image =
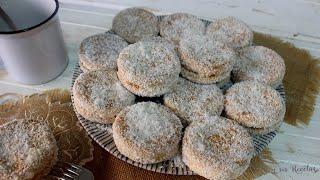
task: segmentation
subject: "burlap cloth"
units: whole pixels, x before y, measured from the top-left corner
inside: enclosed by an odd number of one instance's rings
[[[175,176],[151,172],[128,164],[111,155],[94,142],[92,142],[86,133],[79,125],[71,106],[70,95],[67,91],[57,90],[51,90],[51,91],[24,97],[14,94],[7,94],[0,96],[0,125],[15,118],[30,117],[47,120],[53,129],[60,148],[59,153],[59,160],[81,164],[83,164],[94,173],[96,179],[125,180],[140,180],[152,180],[189,179],[204,179],[198,176]],[[284,80],[284,85],[286,93],[286,109],[285,123],[296,126],[303,125],[306,129],[313,112],[317,94],[318,94],[320,82],[320,61],[310,56],[309,52],[294,47],[291,43],[282,42],[280,39],[258,33],[255,33],[254,40],[255,44],[268,47],[274,50],[278,53],[285,59],[286,69],[286,74]],[[272,173],[271,169],[271,165],[276,163],[269,149],[265,149],[260,155],[252,159],[250,167],[239,179],[253,179],[268,173]]]

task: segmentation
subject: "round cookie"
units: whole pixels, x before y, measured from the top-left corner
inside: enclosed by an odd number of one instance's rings
[[[225,110],[227,117],[234,120],[238,122],[244,126],[254,128],[266,128],[271,127],[282,121],[284,117],[285,113],[285,105],[279,93],[271,87],[267,85],[254,81],[244,81],[239,83],[234,84],[230,89],[228,89],[225,95]]]
[[[160,35],[165,38],[171,41],[175,44],[178,45],[179,42],[181,37],[194,35],[197,34],[204,34],[205,32],[205,24],[200,19],[193,15],[184,13],[177,13],[166,16],[162,19],[160,23]]]
[[[57,161],[58,149],[56,141],[52,132],[48,125],[44,121],[28,120],[22,119],[20,120],[13,120],[1,126],[0,127],[0,179],[14,179],[18,180],[29,179],[41,179],[50,172],[51,169],[56,162]]]
[[[220,41],[212,41],[209,37],[202,35],[194,35],[196,36],[182,38],[179,44],[178,51],[181,61],[182,68],[181,75],[187,79],[194,82],[204,84],[208,84],[217,83],[224,80],[229,79],[232,69],[237,57],[235,51],[226,44]]]
[[[117,59],[121,50],[129,45],[127,42],[117,35],[111,32],[107,32],[105,33],[97,34],[89,37],[83,40],[80,46],[79,53],[79,62],[81,70],[85,72],[97,70],[102,69],[117,69]]]
[[[235,64],[232,72],[234,81],[237,82],[248,80],[255,80],[269,85],[275,88],[280,85],[284,77],[285,71],[285,64],[283,58],[274,51],[268,48],[261,46],[252,46],[242,49],[240,53],[239,57]]]
[[[224,97],[221,90],[214,84],[210,85],[202,85],[190,82],[180,77],[178,83],[173,92],[164,95],[164,105],[168,107],[181,119],[182,123],[186,126],[192,122],[196,121],[200,118],[198,117],[207,116],[220,115],[223,109],[224,105]]]
[[[224,180],[235,179],[242,174],[243,174],[248,167],[253,156],[254,148],[252,138],[245,128],[234,121],[218,116],[212,116],[199,121],[196,121],[187,127],[183,138],[182,151],[183,162],[193,171],[199,175],[209,179],[226,179]]]
[[[85,118],[92,121],[102,123],[113,123],[116,115],[125,107],[133,104],[135,100],[135,96],[122,86],[120,82],[117,77],[116,71],[110,69],[108,70],[103,70],[93,71],[81,74],[75,81],[73,88],[73,95],[74,105],[78,113],[82,115]]]
[[[236,49],[246,47],[251,45],[253,40],[253,32],[248,25],[247,25],[243,22],[233,17],[226,17],[228,18],[219,19],[209,24],[206,30],[206,35],[207,35],[214,39],[218,39],[224,41],[232,47]]]
[[[119,79],[126,88],[130,91],[137,95],[141,96],[150,97],[159,96],[171,91],[173,87],[178,80],[179,75],[181,67],[179,58],[174,49],[174,46],[166,40],[159,37],[145,39],[139,42],[130,45],[121,52],[118,59],[118,75]]]
[[[144,38],[156,36],[159,34],[159,26],[157,17],[152,13],[144,9],[138,8],[129,8],[121,11],[114,17],[112,26],[112,30],[116,32],[117,34],[131,43],[134,43]]]
[[[179,151],[181,138],[182,138],[182,125],[178,117],[165,106],[151,102],[142,102],[137,104],[127,107],[118,114],[112,128],[114,141],[118,149],[122,154],[135,161],[145,164],[157,163],[169,159],[176,155]]]

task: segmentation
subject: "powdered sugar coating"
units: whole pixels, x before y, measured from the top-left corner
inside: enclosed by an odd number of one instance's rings
[[[83,40],[80,46],[79,53],[79,57],[80,65],[81,69],[85,72],[90,71],[102,69],[117,69],[117,59],[121,50],[129,45],[124,39],[123,39],[117,35],[111,32],[107,32],[105,33],[97,34],[89,37]]]
[[[58,148],[54,137],[52,132],[49,127],[44,121],[26,120],[15,120],[1,126],[0,127],[0,179],[14,179],[18,180],[27,179],[40,179],[48,173],[57,160]]]
[[[166,107],[162,105],[151,102],[143,102],[128,107],[126,108],[118,114],[113,125],[113,135],[115,143],[119,151],[124,155],[135,161],[146,164],[155,163],[163,161],[171,158],[179,152],[180,142],[182,135],[182,125],[178,117]]]
[[[179,78],[178,84],[172,93],[165,94],[164,99],[164,104],[168,107],[174,112],[176,113],[186,127],[191,122],[199,120],[199,117],[207,116],[220,115],[223,109],[224,105],[224,97],[221,90],[214,84],[210,85],[202,85],[190,82],[182,78]]]
[[[129,8],[119,12],[114,18],[113,21],[112,28],[117,34],[131,43],[134,43],[144,38],[155,36],[157,36],[159,32],[159,28],[158,21],[157,17],[152,13],[144,9],[138,8]]]
[[[161,36],[171,41],[175,44],[178,45],[179,41],[180,41],[181,37],[188,36],[192,36],[196,34],[204,34],[205,32],[205,24],[200,19],[193,15],[184,13],[175,13],[164,17],[160,23],[160,32]]]
[[[250,80],[255,80],[260,82],[265,83],[273,87],[276,87],[281,84],[285,74],[285,64],[283,58],[274,51],[268,48],[261,46],[251,46],[244,49],[240,51],[240,55],[234,66],[233,73],[233,80],[237,82],[241,81]]]
[[[195,35],[191,37],[186,37],[182,38],[179,44],[178,50],[181,61],[182,67],[187,70],[192,72],[203,78],[208,77],[213,81],[210,83],[215,83],[227,78],[230,74],[236,59],[236,55],[235,51],[226,44],[220,41],[212,40],[208,37],[203,35]],[[185,76],[183,77],[187,78],[190,76]],[[181,74],[184,75],[184,73]]]
[[[243,125],[248,127],[259,128],[264,128],[272,126],[279,122],[283,120],[285,112],[285,105],[280,95],[276,90],[269,86],[258,82],[252,81],[245,81],[238,83],[234,84],[231,88],[227,90],[225,97],[225,110],[227,117],[236,121]]]
[[[112,123],[117,113],[118,113],[125,107],[133,104],[135,100],[135,96],[123,87],[117,77],[116,71],[109,69],[111,70],[103,70],[93,71],[81,74],[76,80],[74,84],[73,89],[74,104],[78,112],[84,117],[89,120],[102,123]]]
[[[166,40],[160,37],[156,37],[143,40],[134,44],[130,45],[121,52],[118,59],[118,76],[123,85],[129,90],[135,94],[141,96],[145,96],[150,97],[159,96],[168,92],[172,90],[172,88],[176,83],[178,79],[181,67],[179,58],[174,49],[174,46]]]
[[[227,18],[219,19],[217,20],[208,25],[207,29],[206,30],[206,35],[207,35],[214,39],[218,39],[224,41],[232,47],[237,49],[249,46],[252,44],[253,38],[253,32],[250,28],[250,27],[240,20],[235,18],[236,17],[225,17]]]
[[[253,141],[246,129],[234,121],[218,116],[213,116],[191,123],[186,129],[183,140],[182,150],[183,160],[189,168],[199,175],[209,179],[235,179],[243,173],[248,167],[254,151]]]

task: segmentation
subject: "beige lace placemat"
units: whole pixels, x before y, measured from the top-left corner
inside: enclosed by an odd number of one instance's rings
[[[47,121],[52,129],[58,144],[59,149],[58,156],[58,160],[62,162],[69,162],[82,165],[93,159],[93,146],[89,137],[79,123],[73,109],[70,97],[70,93],[66,90],[60,90],[52,90],[39,94],[35,94],[28,96],[23,96],[16,94],[9,93],[0,96],[0,125],[14,119],[30,118]]]

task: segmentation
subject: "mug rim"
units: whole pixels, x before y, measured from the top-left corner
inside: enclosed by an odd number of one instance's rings
[[[16,34],[30,31],[46,23],[54,17],[57,13],[59,9],[59,4],[58,0],[54,0],[56,5],[56,7],[54,11],[48,18],[36,25],[26,28],[20,30],[12,31],[0,31],[0,35],[3,34]]]

